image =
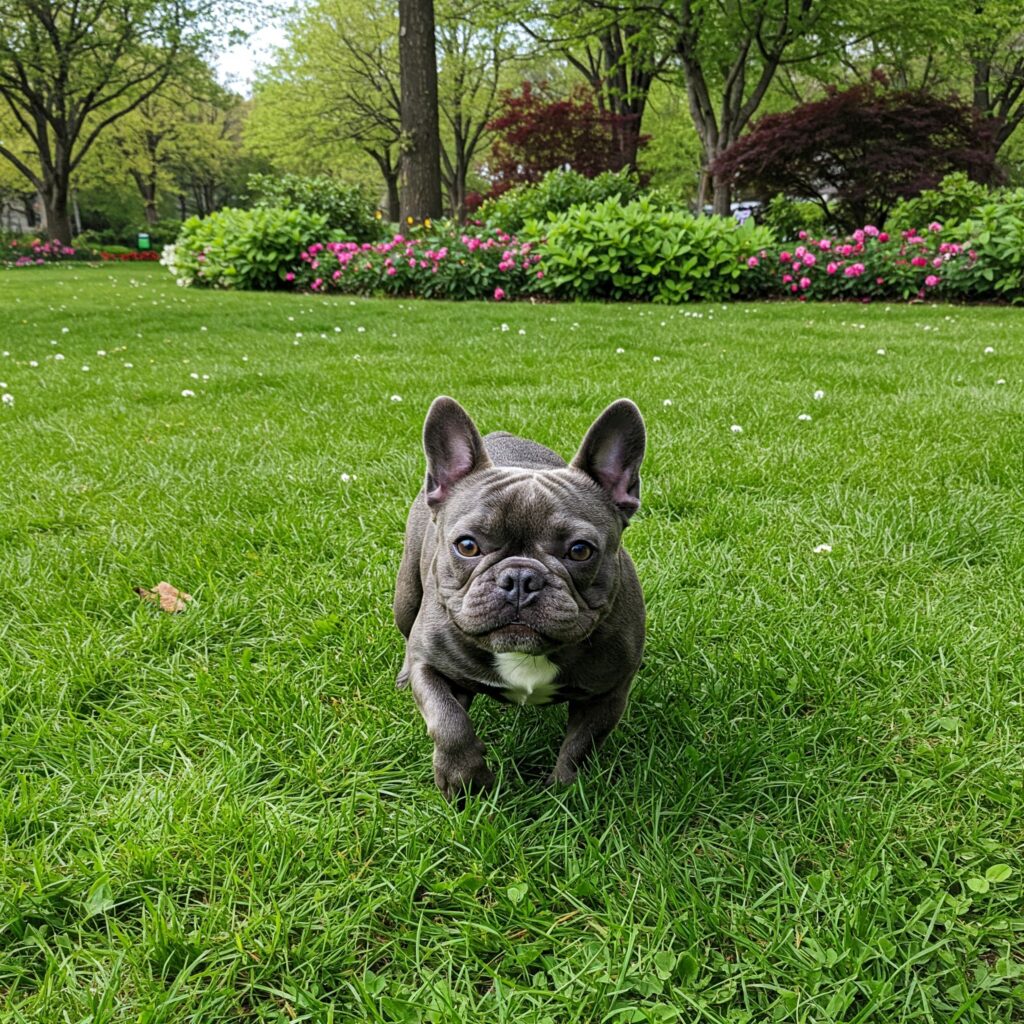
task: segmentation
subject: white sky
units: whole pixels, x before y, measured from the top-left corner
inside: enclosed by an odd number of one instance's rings
[[[247,96],[251,94],[253,80],[258,69],[268,61],[272,50],[286,42],[283,19],[279,18],[276,23],[269,24],[259,29],[250,36],[246,43],[232,47],[222,52],[215,62],[218,80],[221,84]]]

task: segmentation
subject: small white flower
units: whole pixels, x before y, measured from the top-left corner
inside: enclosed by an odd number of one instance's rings
[[[510,329],[508,324],[503,322],[500,326],[500,330],[503,332],[507,332]]]
[[[288,316],[287,318],[289,322],[293,322],[294,320],[294,316]]]
[[[293,342],[293,346],[299,346],[300,343],[299,340],[294,340]]]
[[[0,390],[5,390],[8,386],[6,382],[0,382]]]
[[[991,346],[987,346],[984,350],[984,354],[995,354],[995,349]]]
[[[626,350],[622,347],[618,347],[616,350],[616,354],[624,354]]]
[[[207,381],[211,378],[209,374],[203,374],[202,376],[202,380]]]
[[[53,357],[55,361],[61,361],[65,359],[64,355],[60,353],[56,353]]]
[[[811,415],[806,413],[802,413],[797,416],[799,421],[807,422],[812,420]]]
[[[34,360],[30,360],[28,364],[29,366],[34,368],[39,366],[38,361]]]
[[[998,379],[997,378],[996,384],[999,385],[1004,385],[1006,384],[1006,380],[1002,378]]]
[[[193,372],[189,375],[191,379],[197,380],[199,379],[199,375],[197,372]]]
[[[354,306],[356,305],[356,301],[354,300],[350,300],[349,303],[350,306]]]
[[[341,331],[341,327],[339,326],[335,326],[334,328],[334,332],[336,333],[340,333]]]
[[[105,350],[97,350],[96,354],[99,356],[103,357],[107,355],[107,354]]]
[[[665,407],[669,407],[673,404],[671,399],[664,399],[663,402],[663,406]]]
[[[242,361],[248,361],[249,357],[247,355],[243,355],[242,357]]]
[[[69,333],[70,328],[66,327],[62,327],[62,333],[67,334],[65,333]]]
[[[883,348],[879,348],[876,353],[877,355],[881,356],[885,356],[887,351]]]
[[[393,394],[390,399],[393,402],[400,402],[403,400],[401,396],[396,394]]]
[[[813,396],[814,400],[821,401],[825,396],[824,390],[819,389],[814,392]]]
[[[124,368],[132,369],[134,365],[130,362],[126,362],[123,364]]]
[[[347,473],[344,472],[340,474],[340,478],[341,482],[345,483],[349,483],[353,478]]]
[[[742,426],[738,424],[733,424],[730,428],[731,432],[735,434],[742,434],[743,430]]]
[[[522,328],[518,329],[518,333],[521,337],[526,335],[526,330]]]
[[[358,326],[357,329],[357,333],[365,333],[366,329],[364,326]]]
[[[295,338],[299,338],[300,340],[303,336],[303,332],[296,332],[295,334]]]
[[[652,361],[656,363],[657,363],[661,361],[661,357],[659,356],[654,356]]]
[[[83,372],[88,372],[90,368],[89,367],[88,365],[83,365],[82,368],[81,368]]]
[[[183,389],[181,393],[181,397],[195,397],[195,392],[190,389]]]
[[[822,543],[817,546],[813,549],[813,553],[819,554],[826,553],[831,553],[832,549],[831,545],[826,543]]]
[[[4,405],[13,406],[15,400],[13,395],[5,392],[2,396],[2,401]]]

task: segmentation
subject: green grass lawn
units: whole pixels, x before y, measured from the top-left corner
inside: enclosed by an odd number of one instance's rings
[[[1024,312],[993,308],[784,304],[685,308],[427,303],[183,291],[158,267],[77,268],[0,272],[0,389],[15,398],[0,410],[0,1021],[11,1022],[431,1021],[462,1022],[1000,1022],[1024,1019]],[[625,718],[592,768],[569,790],[544,791],[566,712],[476,702],[472,712],[500,780],[493,795],[449,807],[433,787],[428,737],[408,691],[394,689],[402,648],[389,611],[405,513],[424,473],[419,431],[430,399],[454,394],[485,430],[512,429],[570,454],[603,404],[624,394],[637,400],[649,425],[642,508],[626,535],[649,601],[648,651]],[[165,616],[132,592],[165,579],[196,597],[186,614]]]

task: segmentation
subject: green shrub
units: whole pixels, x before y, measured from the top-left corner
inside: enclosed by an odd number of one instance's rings
[[[962,171],[945,176],[936,188],[923,191],[916,197],[899,201],[885,222],[889,231],[923,230],[931,223],[937,222],[945,226],[971,218],[979,208],[998,195],[986,186],[973,181]]]
[[[361,186],[346,184],[325,176],[311,177],[296,175],[277,175],[251,174],[247,181],[248,192],[256,208],[302,209],[324,217],[331,236],[337,240],[362,242],[377,240],[381,235],[380,220],[376,215],[375,203]]]
[[[541,288],[552,296],[585,299],[630,299],[659,302],[718,301],[734,297],[740,291],[740,279],[747,270],[746,261],[773,243],[772,232],[749,221],[740,226],[732,218],[696,217],[682,210],[664,210],[644,199],[624,205],[614,198],[596,204],[576,207],[543,225],[533,222],[526,229],[537,238],[546,236],[542,245]]]
[[[800,231],[804,231],[809,234],[822,234],[826,227],[825,213],[819,205],[811,202],[793,200],[780,193],[774,196],[755,216],[758,223],[770,229],[779,241],[792,241],[798,239]]]
[[[974,281],[976,286],[970,296],[977,298],[993,297],[1006,299],[1016,302],[1024,300],[1024,187],[1012,190],[1000,190],[992,195],[991,199],[975,209],[966,221],[951,224],[948,235],[976,254]]]
[[[300,209],[261,208],[250,210],[225,208],[205,218],[193,217],[185,222],[175,244],[165,248],[161,262],[176,276],[180,285],[197,284],[217,287],[247,289],[272,289],[282,284],[285,272],[298,261],[299,252],[326,233],[326,217]]]
[[[516,186],[498,197],[486,201],[480,208],[479,217],[494,228],[512,233],[520,231],[528,220],[544,221],[577,205],[598,203],[616,195],[624,204],[640,196],[641,186],[636,175],[627,171],[602,173],[591,179],[571,170],[555,170],[547,173],[539,183]]]

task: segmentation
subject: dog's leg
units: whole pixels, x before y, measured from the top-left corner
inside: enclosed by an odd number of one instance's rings
[[[466,710],[472,697],[452,685],[448,679],[428,666],[417,664],[411,669],[411,687],[429,734],[434,743],[433,759],[435,782],[445,797],[450,800],[465,792],[484,792],[493,784],[494,776],[484,761],[484,745],[477,737]]]
[[[599,748],[618,722],[626,706],[631,680],[631,676],[613,690],[602,696],[586,702],[570,702],[568,706],[568,717],[567,732],[560,749],[554,769],[547,780],[547,784],[568,784],[574,781],[579,770],[590,755]]]

